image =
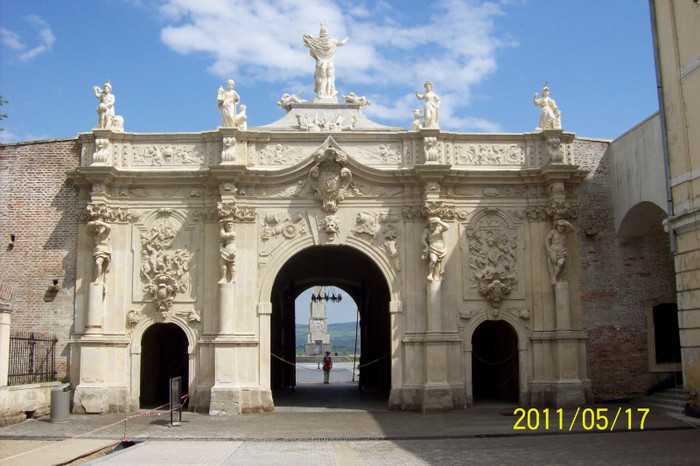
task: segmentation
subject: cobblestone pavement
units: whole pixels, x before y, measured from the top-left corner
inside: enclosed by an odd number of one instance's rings
[[[298,385],[295,390],[275,394],[276,412],[225,417],[185,412],[180,426],[170,426],[168,414],[143,411],[130,414],[72,415],[68,423],[52,423],[47,419],[32,420],[0,429],[0,466],[7,464],[55,464],[93,452],[97,448],[126,438],[136,442],[135,446],[95,459],[93,463],[120,464],[263,464],[267,465],[326,464],[332,465],[377,464],[455,464],[478,463],[525,464],[700,464],[700,429],[689,420],[675,418],[651,412],[644,419],[638,405],[599,405],[559,411],[525,410],[513,416],[516,407],[503,404],[483,404],[468,410],[434,414],[386,411],[386,398],[370,391],[358,391],[356,384],[339,382],[326,385],[319,383]],[[77,439],[84,443],[82,452],[76,452]]]

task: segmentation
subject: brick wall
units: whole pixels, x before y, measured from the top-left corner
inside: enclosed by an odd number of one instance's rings
[[[675,283],[673,261],[669,246],[669,235],[663,231],[662,223],[663,211],[649,212],[659,219],[646,235],[633,238],[617,238],[614,226],[612,174],[609,154],[599,156],[605,149],[607,142],[578,140],[573,151],[577,163],[590,172],[579,190],[579,209],[578,230],[581,279],[582,324],[588,336],[587,352],[588,372],[596,399],[600,400],[630,397],[644,393],[668,373],[650,373],[647,337],[647,312],[657,298],[666,295],[673,295]]]
[[[78,192],[67,179],[66,172],[76,169],[79,162],[79,145],[77,139],[69,139],[0,145],[0,284],[13,288],[11,331],[32,331],[39,334],[55,334],[59,339],[56,350],[59,380],[67,379],[69,355],[68,341],[73,321],[74,295],[76,276],[76,251],[78,224],[76,214]],[[47,292],[54,279],[58,281],[59,291],[54,293]],[[9,247],[11,235],[15,235],[14,247]]]

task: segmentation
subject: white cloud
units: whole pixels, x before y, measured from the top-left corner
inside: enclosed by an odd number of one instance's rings
[[[22,42],[21,37],[17,34],[9,30],[3,29],[5,28],[0,28],[0,39],[2,44],[13,50],[18,51],[23,50],[26,46]]]
[[[0,37],[2,44],[19,53],[18,57],[20,61],[28,62],[38,55],[44,52],[51,50],[52,46],[55,41],[55,37],[47,23],[41,17],[34,15],[29,15],[24,19],[35,27],[37,36],[35,41],[39,43],[30,49],[24,42],[22,37],[15,32],[5,29],[0,29]]]
[[[339,39],[349,36],[349,42],[336,53],[336,78],[346,87],[353,84],[371,85],[378,94],[408,93],[394,102],[377,104],[368,114],[403,120],[410,119],[410,108],[420,105],[411,92],[427,80],[432,80],[436,93],[456,99],[441,115],[441,125],[470,103],[471,88],[497,69],[496,53],[499,49],[514,45],[504,36],[499,38],[494,31],[493,19],[503,14],[499,3],[471,0],[441,0],[425,7],[425,13],[417,18],[408,15],[385,2],[352,2],[320,0],[165,0],[160,9],[169,23],[161,32],[163,42],[179,53],[202,53],[212,56],[210,71],[223,79],[260,80],[286,85],[303,77],[309,81],[313,71],[313,60],[300,39],[305,32],[318,36],[319,22],[327,22],[330,34]],[[487,122],[455,117],[454,123],[487,126]]]

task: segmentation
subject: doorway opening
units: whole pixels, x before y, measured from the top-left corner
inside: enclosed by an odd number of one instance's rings
[[[152,408],[169,403],[169,378],[181,376],[182,395],[186,394],[189,383],[188,346],[187,336],[179,326],[173,323],[157,323],[148,328],[143,335],[141,345],[142,350],[141,357],[140,386],[140,408]]]
[[[517,334],[511,325],[503,321],[489,321],[482,322],[476,329],[472,337],[472,377],[474,401],[497,401],[518,402],[519,396],[519,366]]]
[[[344,396],[363,391],[371,390],[382,395],[385,409],[391,382],[391,339],[389,305],[390,297],[388,285],[378,266],[364,254],[348,246],[313,246],[297,253],[286,262],[276,277],[271,294],[272,309],[271,322],[271,386],[277,407],[281,398],[288,399],[290,393],[300,396],[301,389],[316,391],[322,389],[335,391],[340,397],[340,384],[334,384],[331,376],[331,384],[323,386],[322,374],[317,384],[321,387],[311,387],[308,382],[300,383],[299,370],[297,358],[296,317],[295,301],[300,294],[313,287],[334,287],[346,294],[345,300],[354,302],[359,313],[358,330],[359,339],[358,343],[359,355],[356,366],[359,370],[359,375],[354,383],[356,390],[348,390],[349,382],[345,383]],[[333,351],[334,366],[343,359]],[[316,394],[312,398],[323,403],[323,397]],[[333,400],[333,406],[338,406],[338,400]],[[309,317],[307,313],[302,319]]]

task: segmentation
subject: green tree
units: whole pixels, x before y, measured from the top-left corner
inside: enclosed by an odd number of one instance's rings
[[[0,95],[0,106],[10,103],[1,96],[3,95]],[[0,116],[0,120],[6,119],[7,118],[7,114],[5,113],[1,113]],[[0,127],[0,132],[4,130],[4,128]]]

